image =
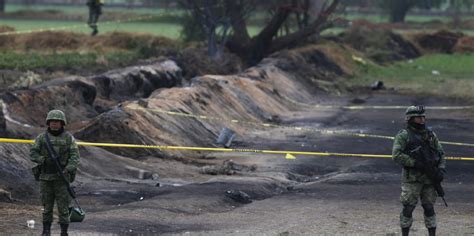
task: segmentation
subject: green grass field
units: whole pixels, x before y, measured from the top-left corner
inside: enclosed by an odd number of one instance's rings
[[[389,19],[388,15],[384,14],[361,14],[353,13],[349,14],[342,14],[337,16],[345,18],[351,20],[360,19],[364,19],[374,23],[386,23],[390,20]],[[453,21],[451,17],[443,16],[432,16],[416,15],[408,14],[406,18],[406,22],[427,22],[435,20],[439,20],[443,22]],[[463,18],[468,18],[472,19],[472,17],[465,17]]]
[[[116,22],[99,22],[99,27],[100,33],[103,33],[117,31],[133,32],[138,33],[148,33],[173,39],[178,39],[182,28],[181,24],[175,23],[145,22],[124,22],[120,23]],[[40,20],[23,20],[1,19],[0,25],[7,25],[13,27],[18,31],[38,31],[42,29],[67,31],[85,33],[90,33],[90,29],[84,22],[72,21],[62,21]],[[256,26],[249,26],[248,28],[251,35],[257,34],[261,28]]]
[[[381,80],[390,87],[416,90],[418,92],[422,92],[431,93],[453,97],[474,99],[474,95],[472,92],[474,89],[474,54],[432,54],[413,60],[398,62],[389,66],[381,66],[374,64],[368,64],[361,74],[352,79],[349,83],[353,85],[367,85],[377,80]]]
[[[116,31],[137,32],[149,33],[175,39],[179,37],[181,29],[181,25],[178,24],[166,23],[138,22],[128,22],[126,23],[105,23],[99,24],[99,29],[101,33]],[[1,25],[6,25],[14,27],[18,31],[26,31],[30,30],[37,31],[43,29],[50,29],[85,33],[89,33],[91,30],[84,22],[64,21],[35,20],[13,20],[5,19],[1,21]]]
[[[70,6],[62,5],[34,5],[12,4],[7,3],[4,11],[8,13],[27,10],[42,11],[50,10],[63,12],[66,13],[84,14],[88,14],[88,8],[85,4],[83,5],[68,5]],[[177,13],[181,13],[184,11],[179,11],[170,9],[150,8],[138,8],[116,7],[104,5],[104,11],[117,12],[125,12],[139,14],[161,14],[167,12]]]

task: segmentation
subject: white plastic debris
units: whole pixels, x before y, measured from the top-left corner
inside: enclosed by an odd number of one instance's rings
[[[35,221],[33,220],[27,220],[26,224],[27,222],[27,227],[33,229],[34,229],[35,225]]]

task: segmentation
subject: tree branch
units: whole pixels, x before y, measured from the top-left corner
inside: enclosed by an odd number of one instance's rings
[[[248,32],[244,14],[245,14],[244,9],[244,1],[240,0],[239,1],[233,0],[226,0],[226,11],[229,15],[231,24],[234,32],[234,39],[244,43],[249,41],[250,37]]]
[[[272,38],[276,35],[277,35],[278,31],[286,20],[291,12],[291,7],[287,6],[289,5],[285,5],[279,7],[276,13],[271,20],[261,32],[256,36],[251,40],[258,41],[268,42],[267,41],[270,43]]]
[[[336,10],[340,0],[334,0],[328,8],[320,13],[317,19],[307,27],[300,30],[291,34],[273,40],[272,46],[269,52],[274,52],[286,48],[294,43],[299,40],[307,37],[316,33],[320,32],[323,27],[328,21],[329,16]]]

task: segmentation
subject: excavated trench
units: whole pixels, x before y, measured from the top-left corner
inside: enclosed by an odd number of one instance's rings
[[[0,94],[3,103],[0,130],[10,137],[32,138],[44,129],[44,116],[49,109],[63,109],[68,116],[69,128],[80,141],[175,146],[220,147],[216,140],[222,128],[231,128],[236,135],[232,148],[387,154],[391,149],[391,140],[320,134],[316,129],[329,129],[378,133],[384,135],[395,135],[404,123],[399,110],[363,112],[337,109],[325,110],[310,109],[293,101],[316,103],[330,102],[336,105],[359,103],[383,105],[422,103],[429,105],[457,103],[452,101],[398,94],[392,90],[340,95],[325,92],[329,88],[338,89],[336,77],[352,74],[355,66],[333,54],[317,45],[275,54],[254,67],[235,75],[226,76],[210,75],[193,78],[189,84],[183,82],[180,68],[172,61],[164,61],[112,71],[97,76],[60,78],[25,89],[4,92]],[[334,218],[349,217],[358,212],[349,209],[334,211],[354,198],[375,211],[385,209],[366,199],[393,204],[393,196],[398,195],[399,169],[389,160],[334,157],[299,156],[294,160],[286,160],[283,155],[232,152],[228,153],[161,149],[141,149],[80,147],[82,158],[76,185],[82,206],[89,212],[87,222],[73,227],[74,233],[155,234],[167,234],[193,232],[213,235],[300,232],[322,232],[310,227],[316,221],[324,222],[332,217],[320,218],[306,212],[313,207],[322,213],[331,211]],[[0,207],[8,209],[33,207],[37,210],[26,216],[23,210],[9,211],[10,217],[0,216],[5,233],[31,233],[20,225],[26,217],[40,219],[36,185],[30,173],[31,163],[27,160],[29,145],[0,144],[0,188],[10,193],[14,203],[0,203]],[[440,132],[461,142],[469,142],[472,129],[472,111],[462,111],[454,118],[442,112],[433,112]],[[447,183],[454,195],[451,200],[464,203],[463,196],[472,192],[472,186],[456,185],[453,181],[473,178],[468,173],[471,166],[465,163],[452,163],[456,172]],[[470,150],[447,147],[448,152],[464,155]],[[355,233],[338,226],[323,232]],[[303,224],[304,231],[293,228],[297,221]],[[335,49],[351,56],[343,46]],[[288,213],[287,219],[275,210]],[[281,126],[267,128],[262,123]],[[295,126],[308,128],[298,131]],[[470,204],[464,204],[465,209],[470,209]],[[459,128],[448,123],[460,124]],[[388,232],[375,230],[370,233]]]

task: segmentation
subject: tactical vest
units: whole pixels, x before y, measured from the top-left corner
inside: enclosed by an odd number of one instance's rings
[[[59,160],[60,164],[63,169],[66,165],[69,158],[70,150],[70,146],[72,142],[72,135],[68,132],[64,130],[64,134],[61,134],[61,138],[57,138],[50,134],[47,134],[50,136],[52,145],[56,150],[56,151],[59,156]],[[58,172],[56,165],[49,155],[47,151],[46,142],[47,141],[43,140],[43,144],[41,148],[41,153],[46,157],[45,162],[42,169],[42,173],[49,174],[57,174]]]
[[[409,128],[404,129],[407,131],[408,135],[408,139],[406,147],[404,152],[409,155],[410,151],[411,151],[420,146],[424,150],[428,153],[430,153],[430,158],[432,158],[437,162],[439,162],[441,158],[440,154],[437,149],[435,142],[435,137],[431,129],[427,128],[426,130],[421,132],[417,132]]]

